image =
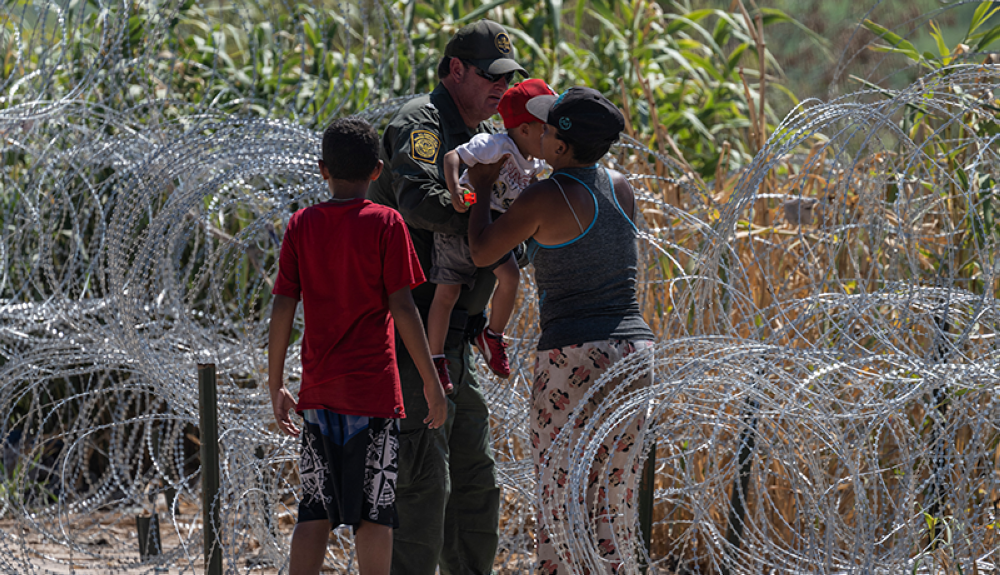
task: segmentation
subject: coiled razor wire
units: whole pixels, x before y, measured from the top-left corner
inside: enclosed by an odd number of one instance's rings
[[[3,446],[0,504],[0,572],[199,572],[203,561],[196,363],[215,363],[218,371],[221,478],[219,541],[227,572],[285,571],[297,503],[298,444],[275,429],[266,388],[266,322],[281,237],[289,215],[326,194],[315,168],[321,127],[332,117],[355,111],[376,122],[396,111],[415,82],[407,14],[380,2],[310,7],[233,2],[225,9],[192,1],[148,4],[4,1],[0,17],[0,140],[0,318],[0,436]],[[655,452],[652,532],[642,534],[633,513],[613,523],[622,573],[800,573],[999,572],[1000,410],[997,376],[997,122],[1000,69],[983,55],[966,54],[953,65],[925,74],[900,91],[868,90],[799,106],[780,125],[726,198],[638,140],[625,138],[608,160],[631,177],[642,208],[640,302],[659,339],[654,348],[617,363],[588,392],[604,398],[579,429],[556,436],[548,457],[574,461],[556,504],[569,510],[569,520],[546,525],[572,574],[610,570],[588,518],[587,487],[598,448],[615,430],[638,424],[640,440],[629,456],[638,468]],[[505,383],[479,370],[491,412],[493,446],[503,493],[498,572],[532,573],[539,508],[527,434],[533,352],[539,333],[530,267],[510,330],[513,376]],[[325,565],[341,573],[357,571],[350,534],[341,528],[332,537]],[[139,556],[137,516],[159,516],[163,554]],[[297,344],[291,351],[285,374],[294,390],[300,376]],[[179,44],[176,27],[203,27],[211,33]],[[317,30],[329,32],[328,50],[314,51]],[[910,130],[916,117],[936,119],[931,130]],[[636,508],[634,489],[612,507]],[[637,389],[635,379],[650,369],[654,384]],[[670,189],[682,191],[680,203],[664,200]],[[265,74],[278,79],[272,86],[252,80]]]

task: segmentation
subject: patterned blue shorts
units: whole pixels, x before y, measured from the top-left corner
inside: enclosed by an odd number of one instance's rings
[[[395,490],[398,467],[398,420],[341,414],[321,409],[302,411],[305,422],[300,463],[302,494],[299,505],[298,522],[327,519],[333,527],[346,524],[357,528],[362,520],[394,527],[399,526],[395,506]]]

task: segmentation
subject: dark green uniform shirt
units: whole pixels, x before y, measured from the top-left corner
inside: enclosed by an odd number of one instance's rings
[[[444,154],[467,142],[477,133],[496,133],[490,122],[482,122],[476,130],[470,130],[465,124],[450,94],[443,85],[439,84],[431,94],[418,97],[406,103],[385,128],[380,155],[385,165],[380,178],[369,187],[367,197],[374,202],[389,206],[399,211],[408,225],[414,246],[425,274],[430,272],[434,232],[464,235],[468,233],[468,213],[457,213],[452,206],[444,175]],[[464,288],[455,308],[475,315],[484,309],[491,295],[495,279],[491,272],[481,269],[477,272],[475,286],[470,290]],[[433,298],[434,284],[426,283],[413,290],[414,301],[425,313]]]

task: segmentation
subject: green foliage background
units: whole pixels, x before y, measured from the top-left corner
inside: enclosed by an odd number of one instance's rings
[[[37,99],[76,97],[124,110],[163,100],[177,100],[167,116],[205,107],[240,114],[286,118],[316,127],[339,115],[358,112],[386,100],[433,89],[436,63],[450,35],[459,27],[483,16],[498,20],[510,28],[520,57],[533,76],[545,79],[559,91],[577,83],[598,88],[627,110],[635,134],[656,149],[678,153],[704,178],[715,174],[724,142],[732,148],[726,169],[739,169],[760,144],[751,107],[759,109],[771,128],[802,99],[855,89],[861,85],[835,73],[837,60],[849,55],[861,67],[884,60],[885,56],[864,46],[874,37],[858,25],[866,17],[891,30],[917,28],[930,13],[949,47],[960,42],[979,2],[942,3],[937,0],[870,3],[783,0],[753,1],[694,0],[388,0],[253,3],[137,0],[117,4],[90,0],[5,0],[0,32],[0,109]],[[919,53],[938,50],[937,40],[926,33],[910,38]],[[897,74],[887,82],[898,87],[912,81],[914,74]],[[666,145],[669,133],[677,147]],[[762,86],[760,69],[768,76]]]
[[[436,82],[435,66],[447,40],[458,27],[487,15],[509,26],[525,67],[560,90],[577,83],[596,87],[628,110],[634,132],[664,150],[663,138],[670,134],[689,163],[705,177],[714,172],[724,140],[737,152],[729,156],[734,168],[748,159],[749,97],[757,108],[759,58],[750,27],[758,16],[763,29],[792,26],[821,51],[828,52],[824,41],[778,9],[750,7],[746,18],[735,5],[723,9],[653,1],[496,0],[486,3],[467,0],[397,1],[385,4],[368,1],[359,6],[340,2],[255,4],[230,2],[197,4],[192,0],[172,5],[150,1],[111,6],[92,0],[69,0],[57,11],[46,1],[19,0],[8,3],[0,43],[2,107],[39,99],[78,97],[126,110],[164,100],[177,100],[162,111],[168,116],[203,106],[232,113],[285,118],[317,127],[341,114],[358,112],[384,100],[430,90]],[[798,100],[787,88],[774,55],[765,49],[766,68],[773,74],[768,90],[782,97],[763,107],[771,125]],[[746,69],[747,90],[738,74],[741,67]],[[149,63],[131,68],[129,62]]]
[[[0,0],[0,111],[29,112],[37,106],[81,102],[110,114],[126,114],[132,123],[181,122],[207,112],[288,120],[317,130],[335,117],[364,111],[379,119],[379,108],[390,112],[394,100],[434,89],[436,65],[450,36],[461,26],[486,16],[505,24],[514,38],[519,59],[532,74],[561,90],[578,83],[600,89],[626,112],[629,133],[660,156],[636,154],[636,172],[665,176],[664,158],[677,163],[689,177],[706,182],[716,202],[726,200],[738,177],[786,114],[804,99],[875,86],[889,96],[924,73],[995,48],[1000,37],[1000,22],[991,2],[963,1],[947,4],[882,2],[871,5],[844,2],[736,0],[390,0],[253,3],[244,1],[144,0],[110,3],[99,0]],[[0,198],[13,203],[25,158],[20,152],[4,151]],[[899,118],[901,128],[914,136],[922,131],[943,138],[956,136],[936,131],[946,119],[913,112]],[[685,208],[680,189],[657,189],[668,203]],[[956,173],[963,169],[960,145],[950,155]],[[220,222],[227,234],[236,234],[243,222]],[[124,123],[107,123],[101,130],[121,130]],[[98,114],[84,121],[101,122]]]

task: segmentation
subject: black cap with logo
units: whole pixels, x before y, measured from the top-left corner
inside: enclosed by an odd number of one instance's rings
[[[625,127],[624,117],[619,109],[596,90],[587,87],[575,86],[557,96],[537,96],[528,101],[526,107],[529,112],[540,120],[557,128],[559,132],[568,138],[575,141],[597,140],[598,141],[615,141]]]
[[[483,19],[475,23],[466,26],[457,31],[445,48],[444,55],[467,61],[478,68],[491,74],[505,74],[510,72],[517,71],[527,77],[527,73],[513,58],[513,47],[510,37],[504,27],[494,21]]]

